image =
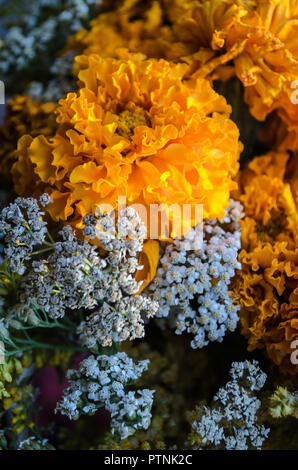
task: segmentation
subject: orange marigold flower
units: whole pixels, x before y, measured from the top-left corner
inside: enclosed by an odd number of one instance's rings
[[[226,80],[235,74],[240,79],[245,88],[245,99],[249,106],[252,114],[259,120],[264,120],[268,114],[275,110],[290,129],[297,123],[297,106],[292,104],[291,99],[293,92],[292,85],[298,76],[298,0],[168,0],[150,1],[141,8],[137,0],[123,0],[116,10],[101,14],[90,24],[90,30],[81,30],[69,41],[68,48],[86,54],[96,53],[105,57],[118,57],[119,49],[126,48],[132,52],[140,52],[147,56],[188,63],[189,67],[185,71],[186,76],[200,77]]]
[[[167,13],[171,22],[175,40],[183,44],[187,51],[194,56],[188,58],[193,61],[194,67],[200,67],[205,64],[202,70],[202,76],[206,76],[213,71],[233,58],[237,51],[228,51],[225,47],[229,32],[235,27],[241,23],[241,19],[247,14],[251,2],[246,0],[165,0]]]
[[[3,179],[3,183],[11,183],[11,168],[17,157],[16,155],[17,141],[25,134],[29,134],[34,137],[41,133],[46,136],[51,136],[57,126],[55,116],[53,112],[56,106],[53,102],[44,104],[38,101],[33,101],[27,96],[14,95],[7,103],[4,124],[0,126],[0,139],[1,143],[0,154],[0,175]]]
[[[245,87],[245,99],[248,104],[253,115],[260,120],[264,120],[267,115],[276,109],[288,126],[297,121],[297,111],[290,101],[293,93],[292,84],[298,78],[298,4],[296,0],[189,0],[185,2],[178,0],[168,0],[168,8],[174,12],[170,16],[172,23],[172,28],[176,41],[186,44],[193,54],[190,58],[195,77],[208,77],[226,79],[235,73]]]
[[[161,1],[150,1],[142,5],[136,0],[124,0],[115,8],[113,4],[113,10],[102,13],[97,17],[91,21],[88,29],[81,29],[77,33],[70,37],[64,50],[68,51],[73,50],[80,54],[88,55],[93,54],[97,54],[103,57],[118,57],[118,50],[124,48],[132,52],[136,53],[140,52],[151,58],[159,58],[170,59],[174,57],[186,55],[187,50],[182,50],[177,47],[170,26],[164,23],[165,12]]]
[[[291,96],[293,92],[291,85],[292,81],[296,79],[298,74],[298,44],[295,39],[298,33],[298,5],[296,0],[264,0],[255,2],[255,9],[245,17],[243,31],[248,27],[252,31],[242,53],[234,60],[236,73],[245,87],[245,100],[249,105],[252,113],[258,120],[264,120],[267,115],[275,109],[280,109],[282,113],[288,113],[291,106]],[[237,34],[235,30],[235,39],[229,38],[228,42],[237,40]]]
[[[286,110],[286,102],[285,107],[277,110],[270,115],[261,131],[259,136],[260,140],[266,144],[269,148],[273,148],[279,151],[298,151],[298,105],[289,103]]]
[[[293,351],[291,344],[298,336],[298,250],[297,246],[298,236],[298,200],[295,195],[290,180],[288,182],[289,155],[285,153],[277,153],[271,152],[264,156],[255,158],[241,174],[241,181],[243,193],[240,199],[243,205],[246,216],[241,222],[242,232],[242,250],[238,258],[242,264],[242,270],[236,282],[235,292],[240,300],[241,309],[240,316],[241,331],[248,339],[248,349],[252,350],[260,347],[265,347],[269,357],[286,372],[293,374],[298,373],[298,366],[291,363],[291,355]]]
[[[213,91],[208,81],[201,79],[191,82],[182,80],[184,65],[177,65],[161,60],[142,60],[138,57],[131,57],[126,60],[104,59],[97,55],[77,57],[77,63],[80,69],[79,78],[81,87],[78,93],[70,93],[60,101],[57,119],[60,127],[52,139],[41,135],[32,140],[25,135],[19,142],[19,159],[12,168],[16,186],[25,163],[32,166],[41,186],[51,194],[54,202],[48,209],[54,220],[71,220],[79,229],[86,213],[94,212],[99,204],[108,203],[117,209],[118,197],[125,196],[128,204],[138,203],[148,208],[152,204],[204,204],[204,218],[222,218],[227,207],[230,192],[236,185],[231,179],[237,173],[240,147],[238,128],[229,118],[230,108],[223,97]]]
[[[209,2],[202,0],[156,0],[141,4],[136,0],[123,0],[111,11],[106,11],[90,22],[89,28],[80,30],[67,41],[66,51],[73,50],[80,54],[89,55],[95,53],[104,57],[118,57],[119,52],[123,47],[134,53],[141,53],[150,58],[160,58],[191,64],[191,69],[184,69],[187,75],[214,57],[215,53],[211,48],[223,47],[228,30],[248,12],[241,6],[249,4],[248,0],[237,1],[213,0]],[[204,69],[204,75],[206,75],[215,69],[215,64],[211,60],[209,72]],[[229,59],[225,56],[222,60],[218,57],[217,68],[221,63],[225,64]],[[231,66],[224,66],[221,70],[221,74],[225,75],[225,70],[231,70]],[[232,73],[227,71],[228,76]]]

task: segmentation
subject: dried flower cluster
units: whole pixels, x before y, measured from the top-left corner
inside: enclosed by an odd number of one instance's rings
[[[34,198],[19,198],[3,210],[0,217],[1,229],[0,236],[4,237],[4,253],[7,258],[9,270],[22,276],[19,285],[16,302],[10,309],[6,320],[9,324],[16,319],[21,319],[36,322],[34,312],[37,306],[43,310],[50,319],[62,318],[68,311],[91,311],[90,315],[78,325],[78,331],[82,344],[91,348],[98,343],[104,346],[111,346],[113,342],[119,342],[144,336],[144,317],[153,317],[157,311],[159,304],[141,295],[136,295],[142,283],[135,280],[134,275],[140,268],[137,257],[142,248],[145,235],[145,227],[133,208],[128,208],[121,211],[116,225],[113,215],[102,216],[98,218],[90,215],[85,218],[86,225],[85,230],[91,238],[97,237],[97,241],[106,249],[106,256],[100,256],[97,246],[76,238],[70,226],[65,227],[60,231],[61,240],[53,243],[46,242],[47,228],[38,204]],[[45,193],[40,199],[42,205],[47,206],[52,199]],[[44,252],[51,252],[44,258],[34,259],[34,256]],[[45,243],[47,248],[41,248]]]
[[[56,122],[54,112],[56,105],[50,102],[43,104],[38,100],[33,102],[28,96],[15,95],[7,102],[4,123],[0,125],[0,138],[1,142],[0,155],[0,175],[3,180],[3,184],[7,185],[12,181],[11,168],[17,158],[16,149],[18,140],[25,134],[30,134],[33,138],[41,133],[47,136],[53,135],[56,127]],[[25,188],[16,187],[16,191],[21,193],[25,191]],[[27,171],[27,167],[23,167],[21,171]]]
[[[248,338],[248,350],[264,346],[270,358],[285,371],[297,374],[297,365],[291,362],[292,343],[298,336],[297,304],[298,252],[297,253],[298,223],[297,194],[291,180],[287,181],[287,167],[289,155],[284,153],[271,152],[261,157],[256,157],[242,174],[243,194],[240,198],[244,208],[245,217],[241,224],[242,250],[239,255],[239,260],[242,264],[242,269],[236,284],[235,292],[239,297],[241,309],[240,320],[242,333]]]
[[[145,227],[136,213],[131,207],[120,211],[116,228],[114,222],[115,217],[111,215],[104,216],[99,220],[93,216],[84,217],[85,226],[84,233],[92,239],[96,236],[108,253],[104,261],[109,268],[100,281],[100,295],[105,301],[100,309],[94,312],[80,324],[78,330],[82,343],[89,347],[93,346],[98,342],[105,346],[109,346],[113,343],[143,337],[145,333],[143,316],[150,318],[156,314],[159,307],[158,303],[142,295],[137,295],[142,283],[135,280],[135,274],[141,268],[138,264],[137,256],[142,250],[143,242],[146,235]]]
[[[275,112],[280,126],[284,128],[284,135],[282,139],[284,149],[297,149],[298,128],[297,123],[297,107],[293,101],[293,86],[298,74],[298,45],[294,39],[297,35],[298,6],[296,0],[164,0],[150,2],[141,9],[137,1],[123,0],[118,10],[101,14],[91,22],[89,28],[78,31],[68,42],[67,49],[88,55],[95,53],[105,57],[115,57],[123,47],[134,52],[140,52],[150,57],[157,57],[186,63],[188,67],[184,74],[188,76],[226,80],[236,75],[245,88],[244,97],[250,108],[251,113],[259,120],[264,120],[268,114]]]
[[[52,76],[45,85],[39,81],[31,81],[26,90],[26,92],[31,98],[33,100],[41,101],[45,103],[50,102],[57,102],[65,95],[76,90],[76,81],[73,72],[73,67],[75,55],[72,51],[68,51],[57,57],[49,69]]]
[[[32,436],[20,442],[18,449],[19,450],[30,450],[34,451],[43,450],[55,450],[53,446],[49,444],[47,439],[38,440],[35,436]]]
[[[202,450],[297,450],[298,288],[298,0],[40,0],[6,0],[0,4],[0,438],[0,450],[186,450],[190,453]]]
[[[146,389],[134,391],[128,391],[127,389],[129,382],[136,381],[148,366],[148,361],[142,361],[135,365],[131,359],[123,352],[110,357],[103,355],[97,357],[91,356],[81,362],[78,370],[69,370],[67,374],[70,385],[64,392],[63,399],[57,406],[56,410],[59,411],[73,419],[77,419],[82,413],[89,414],[94,414],[99,407],[104,405],[106,410],[110,411],[112,423],[111,427],[112,433],[116,433],[120,435],[121,439],[125,439],[140,428],[146,429],[150,426],[152,404],[154,391]]]
[[[211,341],[222,341],[227,331],[234,331],[237,327],[239,306],[233,301],[229,288],[231,280],[235,275],[235,270],[242,268],[237,259],[237,254],[240,247],[240,230],[239,219],[243,216],[241,205],[237,202],[232,201],[225,216],[220,223],[215,219],[204,223],[204,237],[202,241],[201,226],[194,228],[182,239],[175,239],[173,243],[166,246],[160,257],[160,264],[155,278],[149,287],[153,298],[159,302],[160,307],[157,317],[169,317],[170,323],[174,326],[176,334],[181,334],[185,331],[195,336],[190,345],[194,348],[201,348],[205,346]]]
[[[274,393],[270,398],[270,414],[275,418],[280,418],[290,416],[298,418],[298,395],[296,391],[292,393],[286,388],[279,386]]]
[[[110,204],[117,210],[119,197],[126,197],[129,203],[143,204],[149,213],[150,204],[203,204],[206,218],[222,217],[228,204],[229,191],[237,186],[231,179],[237,171],[240,146],[238,129],[229,118],[230,108],[223,97],[217,94],[206,80],[200,78],[194,82],[183,81],[181,77],[183,66],[164,61],[142,60],[138,55],[119,60],[92,55],[78,57],[77,62],[81,69],[79,76],[81,87],[78,93],[69,93],[65,99],[60,101],[57,120],[60,126],[54,137],[48,140],[42,135],[32,140],[25,136],[20,139],[18,148],[19,160],[13,167],[14,180],[18,187],[27,187],[27,180],[33,181],[32,174],[38,175],[38,184],[51,193],[54,203],[48,208],[53,220],[65,220],[71,217],[78,228],[87,213],[94,213],[98,204]],[[25,163],[32,171],[22,172]]]
[[[10,271],[23,275],[26,269],[25,262],[29,260],[35,248],[43,244],[45,240],[47,231],[46,223],[43,219],[44,213],[41,211],[37,201],[33,198],[17,198],[14,203],[10,204],[1,211],[0,220],[0,238],[3,239],[4,249],[4,254],[8,262]]]
[[[261,390],[266,380],[266,375],[260,370],[256,361],[252,363],[247,362],[233,362],[230,372],[231,380],[227,382],[226,386],[219,389],[214,397],[213,404],[211,408],[205,406],[197,407],[192,416],[192,433],[190,437],[191,442],[195,449],[200,449],[208,448],[215,449],[238,450],[260,449],[270,430],[257,423],[257,416],[261,403],[253,392]]]
[[[90,0],[34,0],[25,6],[21,4],[21,12],[19,11],[20,5],[13,11],[14,15],[13,25],[11,27],[8,20],[8,28],[2,45],[0,51],[0,68],[1,76],[6,78],[7,83],[14,89],[16,85],[11,79],[15,76],[19,77],[23,82],[30,81],[34,75],[42,78],[50,67],[55,55],[64,45],[68,35],[82,28],[88,21],[96,9],[96,4],[99,5],[100,1]]]

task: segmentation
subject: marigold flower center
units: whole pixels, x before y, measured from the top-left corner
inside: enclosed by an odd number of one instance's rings
[[[258,222],[256,226],[256,232],[258,235],[260,240],[266,241],[268,238],[273,240],[281,233],[285,231],[287,224],[287,219],[285,214],[281,210],[277,210],[273,209],[271,212],[271,217],[269,221],[265,224]]]
[[[129,110],[124,110],[119,114],[118,119],[118,124],[117,133],[122,136],[126,138],[131,139],[134,133],[134,129],[138,126],[143,126],[152,127],[150,119],[148,114],[145,110],[140,107],[136,107],[133,111]]]

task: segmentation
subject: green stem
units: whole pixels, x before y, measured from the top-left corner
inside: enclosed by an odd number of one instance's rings
[[[66,323],[74,330],[78,329],[77,328],[77,325],[66,316],[68,315],[65,315],[64,318],[65,323]],[[65,327],[66,329],[66,326]]]
[[[42,343],[34,342],[29,345],[23,347],[16,350],[7,352],[4,356],[9,357],[15,355],[20,352],[23,352],[38,348],[41,349],[50,349],[62,351],[84,352],[86,351],[86,349],[78,347],[64,347],[57,345],[53,345]]]
[[[55,242],[49,231],[47,231],[47,235],[52,245],[53,247],[55,243]]]
[[[32,253],[32,257],[34,255],[38,255],[45,252],[52,251],[53,248],[52,247],[50,248],[45,248],[43,249]]]

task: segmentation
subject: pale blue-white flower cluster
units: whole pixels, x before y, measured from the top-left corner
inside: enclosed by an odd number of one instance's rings
[[[35,80],[30,82],[26,89],[26,93],[34,100],[45,102],[57,102],[68,93],[76,91],[76,79],[73,74],[74,59],[76,54],[72,51],[68,51],[55,59],[50,69],[51,78],[45,83],[40,82]]]
[[[44,213],[40,208],[37,200],[33,198],[17,198],[14,202],[3,208],[0,214],[0,239],[4,245],[3,252],[11,271],[15,272],[21,275],[25,273],[26,267],[25,263],[29,260],[34,249],[42,244],[45,240],[47,232],[47,228],[46,223],[43,219]],[[46,205],[46,195],[43,195],[40,203],[44,206]]]
[[[104,257],[100,254],[97,246],[78,238],[70,226],[65,226],[60,232],[60,240],[56,241],[52,240],[43,217],[44,213],[35,198],[18,198],[0,212],[0,241],[3,240],[5,258],[10,272],[21,275],[15,297],[16,304],[9,308],[0,299],[0,312],[5,310],[5,327],[16,325],[20,322],[36,326],[41,325],[38,316],[40,311],[51,320],[67,316],[71,310],[73,320],[79,320],[76,330],[82,345],[88,348],[92,348],[99,344],[104,347],[109,347],[116,343],[143,337],[145,319],[153,317],[158,309],[158,303],[138,292],[142,283],[135,280],[136,271],[141,269],[138,260],[146,234],[145,226],[135,210],[129,207],[120,211],[116,222],[114,213],[97,217],[91,214],[85,217],[85,236],[96,238],[107,251]],[[40,197],[40,205],[45,206],[49,204],[50,198],[46,193]],[[79,317],[78,310],[85,314],[83,318]],[[5,286],[0,282],[0,288]]]
[[[159,302],[160,306],[157,316],[163,318],[167,317],[171,325],[173,325],[177,334],[187,332],[195,335],[190,345],[194,348],[201,348],[205,346],[211,341],[222,341],[227,331],[234,331],[238,321],[238,314],[239,306],[234,303],[229,291],[229,285],[236,271],[242,267],[237,260],[238,252],[241,246],[239,218],[243,217],[241,204],[232,200],[222,221],[213,220],[205,223],[204,228],[204,239],[202,243],[200,233],[195,227],[183,239],[175,239],[173,243],[167,244],[161,255],[159,267],[155,278],[149,287],[153,298]]]
[[[133,434],[139,429],[146,429],[150,426],[154,391],[147,389],[133,391],[129,389],[130,384],[136,381],[148,367],[149,360],[140,361],[136,364],[123,351],[111,356],[102,355],[97,357],[91,356],[81,362],[78,370],[69,370],[67,374],[70,385],[65,391],[62,399],[55,409],[71,419],[78,419],[81,414],[94,414],[102,405],[111,415],[111,431],[124,439]]]
[[[257,362],[244,361],[233,363],[230,372],[231,380],[227,383],[225,387],[220,388],[214,398],[212,407],[201,406],[196,409],[195,414],[195,418],[192,424],[192,428],[197,435],[196,442],[201,443],[196,447],[199,449],[216,449],[237,450],[260,449],[270,430],[262,424],[258,424],[258,418],[261,402],[253,393],[262,389],[266,380],[266,375],[260,369]]]
[[[23,450],[21,451],[28,450],[34,451],[45,450],[55,450],[55,449],[48,441],[48,439],[39,439],[35,436],[31,436],[26,439],[22,440],[18,445],[17,451],[18,450]]]
[[[16,14],[13,19],[13,25],[8,27],[0,48],[0,72],[8,87],[15,87],[14,79],[18,76],[23,80],[29,77],[38,76],[43,78],[44,82],[48,82],[50,70],[57,52],[64,47],[67,37],[71,34],[86,26],[102,2],[99,0],[32,0],[25,4],[20,15]],[[19,88],[21,83],[17,80]]]
[[[141,267],[138,262],[138,256],[142,249],[146,234],[146,228],[138,214],[131,206],[119,211],[119,215],[116,222],[114,213],[98,217],[90,214],[84,218],[85,227],[84,234],[92,239],[96,238],[107,251],[107,256],[103,259],[107,267],[103,276],[94,292],[101,300],[96,309],[79,325],[78,330],[82,344],[90,348],[99,343],[103,346],[111,346],[113,342],[120,342],[143,337],[145,333],[144,328],[144,319],[154,317],[158,309],[158,303],[141,294],[137,294],[142,283],[135,280],[135,274]]]

